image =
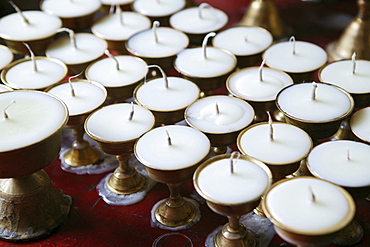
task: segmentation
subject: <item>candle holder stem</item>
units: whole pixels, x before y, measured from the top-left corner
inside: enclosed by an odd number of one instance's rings
[[[189,223],[194,219],[196,215],[196,211],[194,207],[190,202],[185,200],[180,194],[180,187],[182,183],[172,183],[167,184],[170,192],[170,196],[166,200],[159,204],[155,211],[155,217],[157,221],[164,225],[168,227],[176,227],[183,226]]]
[[[217,155],[223,154],[227,153],[227,146],[223,146],[219,147],[212,147],[212,149],[216,156]]]
[[[144,184],[145,184],[145,180],[144,176],[137,172],[134,168],[130,166],[129,161],[131,157],[131,154],[124,154],[122,155],[117,155],[116,157],[119,163],[119,165],[108,179],[107,184],[108,188],[112,191],[118,194],[131,194],[136,192],[143,188]]]
[[[76,167],[84,166],[96,163],[99,160],[100,156],[100,151],[97,149],[91,146],[90,145],[87,141],[83,139],[83,137],[85,133],[83,126],[79,126],[77,127],[73,127],[72,132],[73,136],[74,134],[75,140],[72,144],[72,148],[65,153],[63,157],[65,163],[71,166]]]

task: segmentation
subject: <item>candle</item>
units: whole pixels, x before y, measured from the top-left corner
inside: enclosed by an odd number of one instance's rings
[[[355,206],[352,198],[345,190],[338,186],[327,181],[311,177],[297,177],[297,178],[279,181],[266,193],[264,201],[265,211],[274,224],[280,228],[303,235],[322,235],[335,232],[345,227],[352,219],[354,215]],[[285,234],[285,238],[290,239]]]
[[[277,105],[284,113],[294,118],[312,122],[318,122],[335,120],[352,112],[353,108],[353,99],[347,92],[340,88],[329,84],[319,82],[317,83],[304,83],[296,84],[286,87],[280,91],[277,97]],[[315,99],[312,98],[312,93],[315,88],[315,84],[317,86]]]
[[[254,115],[254,110],[247,102],[230,96],[224,96],[221,95],[217,96],[210,96],[202,98],[196,101],[187,108],[185,112],[185,118],[188,124],[206,133],[228,133],[238,131],[246,127],[253,121]]]
[[[194,176],[194,183],[198,192],[200,192],[205,199],[221,204],[232,205],[246,203],[259,200],[271,184],[271,174],[268,168],[262,164],[257,163],[241,158],[237,159],[224,157],[223,159],[215,159],[215,161],[205,165],[202,164]]]
[[[68,112],[66,106],[57,98],[43,92],[34,91],[14,90],[15,91],[4,92],[0,93],[0,107],[1,111],[0,126],[0,137],[5,141],[0,142],[0,152],[6,152],[26,147],[37,143],[50,137],[55,132],[64,126],[68,118]]]
[[[276,122],[274,123],[259,123],[251,126],[240,133],[237,143],[239,149],[242,153],[260,160],[266,164],[279,165],[291,164],[302,160],[307,157],[313,145],[310,137],[306,132],[299,128],[289,124]]]
[[[177,12],[185,7],[186,1],[184,0],[135,0],[132,6],[133,10],[137,12],[146,16],[151,17],[155,19],[159,17],[167,17]]]
[[[352,132],[360,139],[365,142],[370,143],[370,129],[369,125],[370,121],[370,107],[366,107],[357,111],[351,116],[350,121],[350,127]]]
[[[135,147],[135,154],[139,161],[148,167],[160,170],[177,170],[187,168],[202,161],[207,155],[210,149],[210,143],[207,137],[202,132],[187,126],[173,125],[164,126],[155,128],[146,133],[141,137],[138,140]],[[171,140],[169,144],[169,139]]]
[[[95,82],[90,82],[86,80],[78,80],[71,82],[67,82],[56,85],[47,90],[51,94],[56,96],[59,98],[68,106],[69,116],[75,116],[89,113],[99,107],[105,102],[107,95],[106,89],[100,84]]]
[[[0,46],[0,71],[9,64],[11,63],[14,57],[12,52],[11,51],[7,46],[1,45]]]
[[[154,116],[150,111],[138,105],[126,103],[119,103],[106,106],[95,111],[86,119],[85,128],[87,133],[95,139],[104,142],[127,142],[138,138],[154,126]]]
[[[67,66],[61,61],[57,59],[49,58],[40,56],[40,57],[20,59],[12,63],[2,71],[1,76],[4,83],[10,87],[16,89],[34,89],[41,90],[46,88],[50,86],[63,80],[67,74]]]
[[[344,140],[339,140],[337,141],[326,142],[316,146],[310,153],[307,158],[307,165],[309,169],[315,176],[345,187],[363,187],[370,186],[370,165],[369,158],[370,146],[366,144],[354,141]]]

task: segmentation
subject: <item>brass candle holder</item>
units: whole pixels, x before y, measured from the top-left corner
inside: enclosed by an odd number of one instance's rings
[[[240,217],[250,212],[259,204],[262,194],[269,188],[271,181],[271,173],[264,163],[248,156],[242,155],[237,159],[232,158],[232,154],[221,154],[208,159],[201,164],[194,173],[193,180],[196,191],[205,199],[210,209],[219,214],[228,218],[228,222],[223,226],[221,230],[217,232],[211,244],[218,247],[249,247],[258,246],[255,234],[239,221]],[[230,166],[235,166],[239,159],[245,161],[252,163],[262,169],[265,174],[265,179],[260,178],[259,182],[262,183],[266,182],[266,185],[261,192],[259,187],[258,189],[253,195],[260,195],[255,198],[246,199],[243,201],[232,203],[225,203],[227,202],[214,199],[214,195],[212,195],[203,188],[200,179],[202,175],[205,179],[206,173],[206,169],[211,170],[212,163],[215,163],[226,159],[228,160],[233,159],[234,163]],[[246,189],[246,192],[240,192],[240,197],[245,197],[247,193],[248,189]],[[218,172],[226,172],[224,170]],[[241,176],[243,175],[239,174],[237,175]]]

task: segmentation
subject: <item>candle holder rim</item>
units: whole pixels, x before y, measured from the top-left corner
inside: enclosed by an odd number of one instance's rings
[[[332,119],[318,121],[302,119],[297,117],[293,116],[285,111],[281,108],[278,102],[278,99],[282,92],[286,89],[293,86],[299,85],[305,83],[313,83],[311,82],[304,82],[297,84],[293,84],[285,87],[279,91],[276,97],[276,105],[279,110],[286,116],[294,120],[304,123],[328,123],[341,120],[347,117],[352,114],[353,111],[355,106],[354,100],[352,96],[349,92],[342,88],[336,85],[330,83],[324,82],[315,82],[318,84],[324,84],[332,86],[336,88],[346,95],[348,98],[350,102],[350,106],[348,110],[343,114],[342,115]]]
[[[152,18],[157,17],[157,18],[159,17],[160,18],[172,16],[173,14],[183,9],[184,9],[184,8],[186,5],[186,1],[184,0],[184,3],[182,7],[178,10],[171,14],[161,15],[149,15],[151,14],[145,15]],[[133,1],[130,5],[131,5],[131,9],[134,10],[139,13],[141,13],[137,10],[136,10],[135,6],[135,2],[137,1]]]
[[[186,122],[189,126],[202,132],[208,134],[217,134],[215,135],[224,134],[230,134],[238,132],[242,130],[248,126],[253,122],[253,116],[251,119],[248,124],[236,130],[224,132],[214,132],[203,130],[192,124],[190,122],[188,119],[187,113],[189,108],[193,105],[192,104],[187,107],[186,108],[184,114],[184,118]],[[246,103],[250,108],[252,112],[252,115],[255,116],[255,112],[253,107],[247,102],[244,100],[237,97],[230,96],[226,95],[212,95],[196,100],[193,104],[196,102],[201,100],[205,98],[214,97],[230,97],[237,100],[244,103],[242,103],[242,104]]]
[[[99,7],[96,9],[88,13],[86,13],[82,15],[70,16],[66,16],[58,15],[53,11],[49,9],[45,9],[43,6],[43,4],[45,1],[46,0],[41,0],[39,4],[39,8],[44,12],[50,15],[58,17],[62,19],[82,18],[95,13],[97,11],[102,7],[102,4],[100,3]]]
[[[314,236],[330,234],[338,231],[342,229],[346,226],[351,222],[355,215],[355,207],[356,209],[355,203],[351,195],[345,189],[338,185],[329,181],[319,178],[311,176],[297,176],[299,177],[285,178],[275,182],[271,186],[266,192],[264,197],[261,201],[262,207],[265,214],[270,219],[273,224],[282,229],[290,232],[303,235]],[[343,220],[338,224],[326,230],[307,232],[299,230],[294,229],[285,225],[281,223],[272,216],[266,204],[267,197],[269,192],[277,186],[282,183],[294,179],[303,179],[305,178],[316,179],[322,181],[332,184],[342,192],[348,203],[349,212]]]
[[[366,107],[365,107],[355,112],[354,113],[351,117],[349,123],[349,124],[351,131],[358,139],[367,144],[370,144],[370,140],[365,138],[358,133],[352,126],[353,126],[354,116],[357,116],[355,115],[359,113],[358,112],[362,111],[366,111],[366,110],[370,111],[370,106]]]
[[[300,130],[307,136],[307,138],[310,142],[310,148],[308,149],[306,154],[300,158],[299,159],[287,162],[279,163],[274,163],[266,162],[261,160],[264,164],[268,165],[279,166],[288,165],[299,162],[304,159],[308,157],[309,154],[313,147],[313,143],[312,139],[307,133],[307,132],[296,126],[283,122],[273,122],[273,125],[284,125],[291,126]],[[241,131],[238,136],[237,139],[236,143],[238,148],[243,155],[248,155],[246,156],[252,157],[259,160],[259,159],[248,154],[245,151],[242,147],[240,143],[243,136],[246,132],[255,127],[262,125],[268,125],[268,122],[259,122],[249,126]]]
[[[0,45],[0,49],[5,50],[11,57],[10,56],[11,60],[10,58],[9,63],[2,67],[0,67],[0,71],[3,69],[12,62],[14,58],[14,54],[12,52],[8,47],[8,46],[1,44]]]
[[[32,60],[31,58],[22,58],[12,62],[2,69],[0,76],[3,83],[8,86],[14,89],[19,89],[40,90],[44,90],[51,86],[52,86],[61,81],[67,76],[68,70],[67,66],[64,62],[59,59],[51,57],[41,56],[35,56],[35,60],[49,60],[59,65],[63,68],[64,72],[60,79],[48,86],[33,88],[32,89],[19,87],[11,87],[9,84],[8,80],[6,80],[6,75],[11,68],[21,63],[29,61],[33,61]]]
[[[237,206],[249,203],[252,203],[260,200],[261,196],[253,200],[246,202],[232,204],[234,203],[226,203],[220,202],[210,197],[201,190],[198,184],[198,178],[201,171],[201,170],[210,165],[214,162],[219,160],[226,159],[231,157],[230,153],[226,154],[222,154],[214,156],[202,162],[195,171],[193,175],[193,180],[194,186],[197,192],[206,200],[219,205],[228,206]],[[266,165],[265,163],[253,157],[248,156],[243,154],[241,154],[239,158],[250,162],[255,164],[265,171],[268,177],[269,184],[261,195],[262,196],[268,190],[271,185],[272,179],[272,174],[270,170]]]

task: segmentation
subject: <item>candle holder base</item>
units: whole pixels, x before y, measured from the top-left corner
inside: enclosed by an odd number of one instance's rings
[[[77,167],[86,166],[98,162],[101,155],[101,152],[97,149],[91,146],[86,146],[86,147],[82,149],[78,149],[72,148],[64,152],[63,158],[63,162],[69,165],[70,166]]]
[[[352,220],[352,222],[347,226],[340,231],[335,238],[332,243],[339,246],[352,246],[360,242],[363,238],[364,233],[362,227],[359,223],[354,220]]]
[[[24,177],[4,179],[0,179],[0,206],[1,210],[0,215],[1,220],[0,225],[0,238],[9,241],[23,241],[32,240],[49,234],[66,220],[70,211],[72,200],[70,196],[65,194],[53,187],[47,174],[43,169],[30,175]]]
[[[120,194],[124,194],[124,195],[136,193],[137,192],[143,188],[145,183],[145,177],[136,171],[136,169],[132,168],[130,172],[123,172],[119,167],[115,169],[115,171],[108,177],[106,186],[107,185],[108,189],[115,193]]]
[[[187,229],[192,226],[200,220],[201,216],[199,208],[199,204],[194,200],[189,198],[183,198],[184,203],[180,206],[175,207],[171,207],[168,202],[168,199],[164,199],[156,203],[153,207],[151,211],[151,223],[152,227],[155,227],[168,230],[177,231]]]

